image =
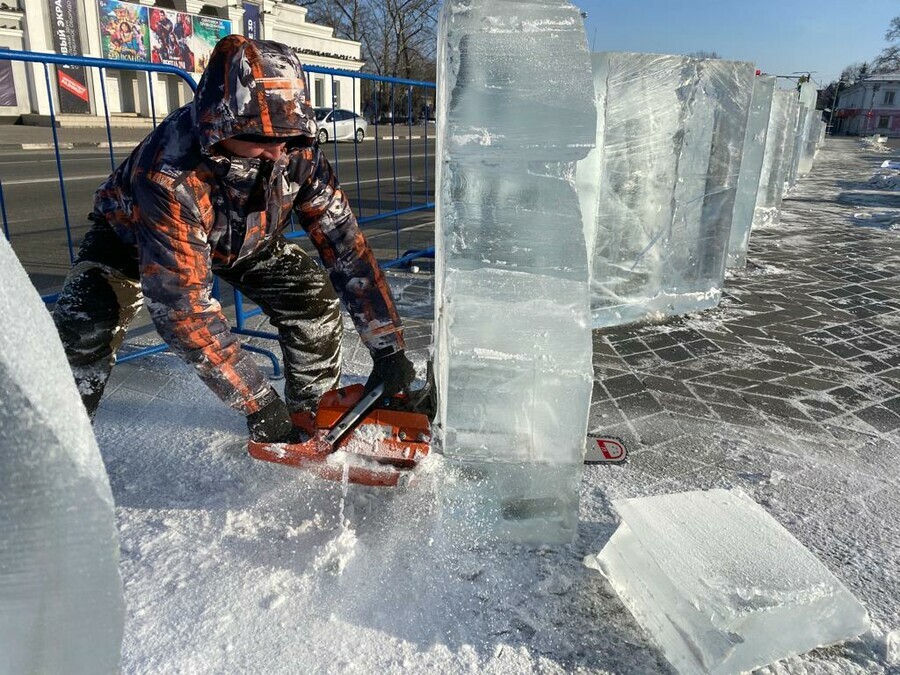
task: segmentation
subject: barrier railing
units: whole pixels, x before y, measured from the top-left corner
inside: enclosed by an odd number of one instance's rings
[[[434,161],[433,138],[428,126],[434,106],[435,84],[312,66],[305,66],[308,76],[321,75],[329,85],[331,105],[317,110],[323,116],[319,127],[325,131],[319,142],[332,144],[333,161],[344,191],[356,188],[351,204],[361,226],[394,219],[395,257],[380,263],[384,267],[404,266],[417,258],[433,257],[433,245],[401,252],[401,217],[434,208],[433,172],[429,163]],[[49,110],[49,119],[69,265],[74,261],[76,251],[70,212],[50,69],[50,65],[74,65],[98,69],[106,136],[111,170],[117,167],[113,140],[110,108],[106,82],[107,69],[176,75],[195,92],[197,86],[190,73],[169,65],[7,50],[1,50],[0,59],[42,64]],[[258,308],[246,309],[240,292],[234,291],[235,319],[233,332],[251,337],[277,339],[277,335],[248,328],[246,320],[261,313]],[[335,95],[337,78],[353,83],[350,110],[342,109]],[[12,240],[7,210],[16,208],[6,197],[0,176],[0,214],[5,238]],[[121,353],[117,360],[123,362],[165,350],[167,345],[162,344]],[[350,131],[353,167],[342,161],[338,140],[343,137],[342,128]],[[276,377],[281,372],[277,357],[270,351],[244,343],[244,348],[264,355],[271,360]],[[157,126],[157,104],[154,86],[148,86],[153,129]],[[374,157],[360,157],[361,142],[374,137]],[[361,165],[374,160],[375,179],[363,179]],[[305,237],[293,216],[287,237]],[[59,291],[41,295],[48,304],[55,302]],[[406,190],[399,189],[404,180],[409,184]],[[214,294],[219,298],[217,283]],[[421,110],[421,121],[415,110]],[[354,174],[348,181],[348,170]],[[406,176],[399,176],[405,167]],[[381,186],[390,184],[390,191]],[[366,192],[375,192],[366,199]]]

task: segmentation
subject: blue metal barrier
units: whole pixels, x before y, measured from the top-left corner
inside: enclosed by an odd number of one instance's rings
[[[382,263],[385,268],[407,265],[416,258],[433,257],[433,246],[420,251],[408,251],[401,256],[401,215],[434,208],[434,189],[429,180],[429,155],[428,110],[434,110],[435,84],[313,66],[305,66],[306,73],[323,75],[328,78],[332,113],[331,139],[336,170],[340,159],[336,111],[341,109],[334,97],[336,77],[353,81],[351,111],[355,114],[362,106],[358,96],[366,82],[371,88],[372,124],[361,125],[358,115],[353,117],[353,139],[362,127],[365,137],[374,128],[375,158],[375,213],[365,213],[358,142],[352,143],[355,170],[356,204],[352,205],[361,226],[393,218],[395,225],[396,258]],[[111,129],[109,105],[105,81],[106,69],[177,75],[196,93],[197,86],[190,73],[169,65],[9,50],[1,50],[0,59],[42,64],[48,101],[50,122],[69,261],[74,262],[75,249],[58,132],[49,65],[76,65],[98,69],[111,171],[117,167]],[[424,146],[424,190],[422,198],[417,201],[414,194],[413,131],[417,124],[414,108],[417,98],[426,102],[423,129]],[[235,319],[233,332],[251,337],[277,339],[276,335],[245,327],[246,320],[261,313],[258,308],[246,311],[241,293],[234,291]],[[407,198],[401,204],[398,173],[397,129],[406,126],[406,163],[409,186]],[[391,173],[383,178],[381,171],[382,150],[379,126],[389,128]],[[163,344],[130,351],[118,356],[118,362],[124,362],[163,351],[168,347]],[[2,180],[0,180],[0,211],[4,235],[9,241],[10,231],[6,208],[10,205],[4,194]],[[391,181],[393,192],[393,208],[383,209],[381,183]],[[271,360],[275,376],[282,374],[277,357],[269,351],[243,344],[246,349],[263,354]],[[150,86],[149,97],[153,127],[158,125],[154,88]],[[293,220],[289,237],[306,237]],[[42,296],[46,303],[56,302],[59,292]],[[346,188],[354,181],[341,181]],[[216,285],[215,297],[219,297]]]

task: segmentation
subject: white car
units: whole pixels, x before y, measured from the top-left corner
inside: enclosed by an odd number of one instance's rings
[[[331,140],[354,140],[358,143],[363,141],[367,132],[368,125],[364,118],[349,110],[325,108],[314,108],[316,120],[318,127],[317,140],[321,145]]]

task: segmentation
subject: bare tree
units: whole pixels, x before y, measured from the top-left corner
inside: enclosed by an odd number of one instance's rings
[[[870,65],[866,62],[856,62],[845,67],[840,76],[840,79],[848,83],[853,84],[862,80],[872,74]]]
[[[698,50],[694,52],[689,53],[688,56],[693,58],[710,59],[721,59],[722,57],[715,51]]]
[[[900,71],[900,14],[891,20],[889,27],[885,35],[885,40],[890,43],[894,43],[883,49],[880,55],[873,61],[873,73],[887,73]]]
[[[439,0],[297,0],[297,4],[309,8],[309,21],[332,27],[338,37],[361,42],[366,71],[387,76],[415,79],[433,79],[436,47],[436,25]]]

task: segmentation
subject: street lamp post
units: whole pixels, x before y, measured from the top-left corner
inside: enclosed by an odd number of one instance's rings
[[[836,85],[835,92],[831,107],[831,112],[829,116],[828,132],[833,136],[834,134],[834,119],[837,108],[838,101],[841,84],[844,83],[843,77],[840,77]]]

